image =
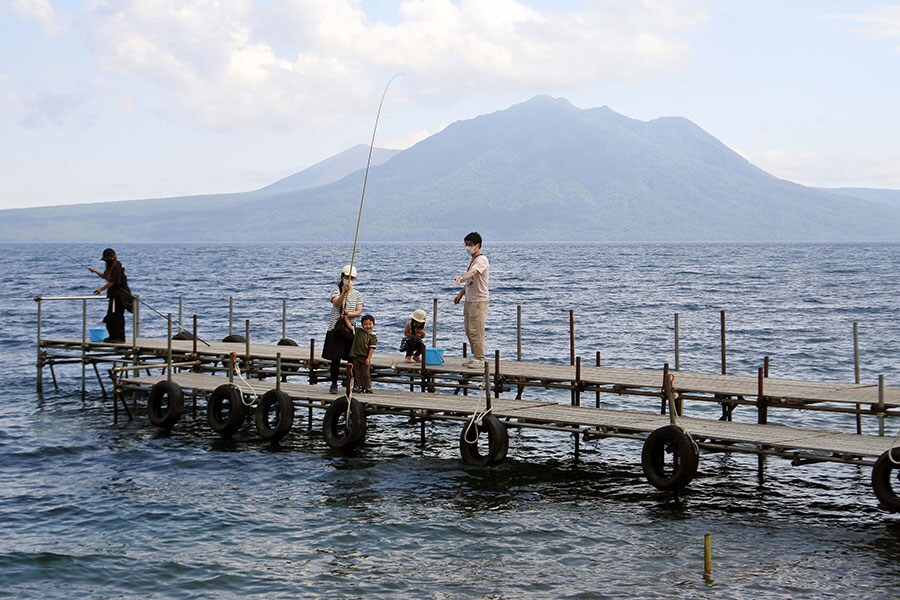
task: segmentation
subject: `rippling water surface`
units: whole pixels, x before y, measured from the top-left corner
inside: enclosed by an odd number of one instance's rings
[[[869,484],[870,469],[838,465],[791,466],[781,458],[767,461],[764,484],[757,482],[755,456],[703,454],[698,477],[680,498],[655,491],[641,476],[639,443],[616,439],[584,444],[576,462],[571,439],[559,433],[511,430],[509,460],[493,469],[467,468],[458,457],[459,424],[428,424],[426,446],[419,445],[419,426],[391,416],[372,418],[366,445],[351,457],[331,452],[320,437],[318,413],[311,432],[302,423],[275,449],[246,429],[232,441],[217,439],[200,420],[187,419],[169,433],[154,430],[143,416],[115,427],[96,381],[88,379],[87,401],[81,402],[80,366],[58,367],[59,390],[45,376],[45,397],[35,394],[35,295],[82,295],[97,285],[85,266],[99,266],[100,245],[5,245],[0,256],[0,359],[5,395],[0,442],[0,596],[57,598],[346,597],[517,598],[689,597],[760,598],[883,598],[900,596],[900,518],[879,510]],[[892,370],[900,353],[900,245],[522,244],[485,245],[492,264],[488,348],[516,355],[516,305],[522,306],[524,359],[567,363],[569,309],[575,309],[577,353],[590,362],[599,350],[606,366],[653,368],[674,360],[673,314],[679,313],[682,370],[719,371],[719,310],[727,310],[728,372],[752,375],[768,354],[773,376],[842,381],[854,380],[852,322],[860,323],[861,379],[873,383],[884,373],[890,386],[900,383]],[[134,291],[158,311],[177,313],[180,294],[185,316],[199,314],[201,338],[219,339],[228,333],[228,296],[233,296],[236,331],[250,318],[254,341],[276,342],[281,336],[282,298],[288,299],[288,335],[300,341],[324,337],[328,293],[351,249],[343,245],[116,245]],[[452,276],[463,271],[467,261],[461,245],[366,244],[358,250],[359,281],[383,348],[397,347],[406,315],[439,299],[438,344],[457,354],[464,340],[460,307],[452,306]],[[75,337],[81,332],[81,303],[46,303],[43,335]],[[771,421],[852,431],[853,420],[812,413],[775,412]],[[141,333],[163,336],[166,323],[145,308]],[[713,535],[713,577],[703,576],[703,537]],[[104,302],[89,303],[89,326],[100,326]],[[641,399],[610,397],[606,405],[637,408]],[[531,389],[530,398],[568,398]]]

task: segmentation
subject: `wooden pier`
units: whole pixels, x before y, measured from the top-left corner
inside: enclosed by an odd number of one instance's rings
[[[423,442],[427,420],[455,420],[463,423],[459,448],[464,460],[473,464],[492,464],[502,461],[508,449],[507,428],[515,427],[558,431],[574,436],[576,456],[582,439],[624,438],[643,441],[641,463],[648,480],[659,489],[677,490],[687,486],[696,471],[701,451],[745,453],[786,458],[796,466],[811,463],[843,463],[873,467],[873,489],[884,508],[900,512],[900,438],[884,436],[886,419],[900,416],[900,388],[884,386],[883,377],[877,385],[789,380],[766,377],[762,366],[756,377],[676,372],[662,369],[625,369],[583,365],[577,356],[572,366],[501,359],[498,353],[483,371],[462,367],[463,358],[447,357],[442,365],[405,363],[401,354],[375,354],[372,365],[373,381],[380,382],[373,394],[336,396],[317,381],[327,378],[328,361],[317,356],[315,339],[308,346],[138,338],[122,344],[91,343],[78,339],[38,339],[38,385],[41,390],[43,369],[70,362],[91,365],[102,386],[101,365],[112,375],[116,417],[120,409],[133,416],[124,394],[132,392],[148,393],[148,409],[169,410],[175,395],[207,398],[207,414],[215,430],[215,419],[227,419],[230,413],[256,410],[260,399],[277,393],[284,402],[267,402],[262,424],[257,415],[257,425],[263,438],[289,417],[288,431],[297,408],[307,408],[309,428],[313,426],[313,410],[325,410],[325,438],[331,446],[349,448],[363,439],[366,416],[385,414],[401,415],[420,421]],[[779,421],[789,421],[792,410],[856,415],[858,431],[862,418],[876,420],[879,435],[769,424],[770,411],[779,410]],[[538,389],[568,389],[570,403],[524,399],[525,394],[540,396]],[[633,397],[633,409],[605,408],[603,400],[608,394]],[[710,408],[710,402],[721,407],[721,414]]]

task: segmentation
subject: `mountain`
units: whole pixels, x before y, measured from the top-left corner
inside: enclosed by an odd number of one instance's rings
[[[459,122],[374,166],[368,176],[360,240],[460,240],[468,231],[477,230],[488,240],[740,241],[900,240],[900,208],[840,191],[814,189],[776,178],[756,167],[689,120],[678,117],[664,117],[645,122],[632,119],[604,107],[581,110],[563,99],[540,96],[507,109]],[[103,232],[117,231],[122,241],[352,241],[363,181],[363,170],[329,169],[321,164],[251,193],[3,211],[0,240],[116,241]],[[333,157],[333,167],[345,159]]]
[[[821,191],[838,194],[844,196],[865,200],[890,207],[900,209],[900,190],[888,189],[860,188],[820,188]]]
[[[318,163],[300,172],[284,178],[259,190],[265,192],[275,191],[279,192],[317,187],[335,182],[365,166],[369,156],[369,145],[360,144]],[[372,148],[371,166],[376,166],[384,163],[401,151],[388,149]]]

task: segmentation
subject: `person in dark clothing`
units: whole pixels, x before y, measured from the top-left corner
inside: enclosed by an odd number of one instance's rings
[[[87,269],[104,279],[105,283],[94,291],[94,294],[100,294],[106,290],[108,301],[108,308],[107,313],[103,320],[106,325],[109,336],[103,340],[108,343],[125,343],[125,319],[124,314],[126,310],[133,306],[133,297],[127,283],[127,276],[123,265],[118,261],[115,251],[111,248],[106,248],[103,252],[102,259],[105,264],[105,270],[101,272],[91,267]]]

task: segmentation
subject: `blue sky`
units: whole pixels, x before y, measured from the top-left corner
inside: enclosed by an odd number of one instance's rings
[[[382,89],[393,74],[402,72],[387,95],[376,142],[379,147],[405,148],[454,122],[502,109],[541,93],[564,98],[583,108],[604,106],[641,121],[675,115],[687,117],[755,164],[781,178],[812,186],[900,187],[900,3],[841,0],[567,0],[410,0],[394,1],[314,0],[199,0],[194,2],[170,0],[0,0],[0,208],[249,191],[298,171],[358,143],[368,143]]]

